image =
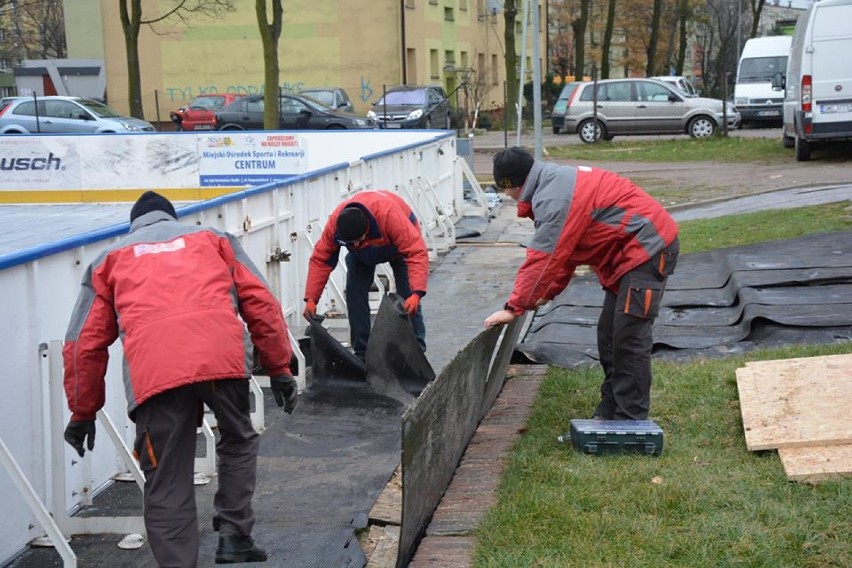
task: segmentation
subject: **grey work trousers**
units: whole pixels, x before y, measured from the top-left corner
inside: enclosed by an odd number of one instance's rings
[[[214,498],[214,529],[224,522],[230,523],[242,535],[250,535],[255,521],[251,503],[256,485],[256,468],[259,436],[251,424],[248,380],[242,379],[221,379],[196,383],[168,390],[149,399],[137,408],[135,413],[136,433],[134,452],[146,477],[144,492],[144,519],[150,545],[155,558],[161,568],[195,568],[197,564],[199,540],[194,483],[194,463],[196,452],[196,433],[204,403],[212,410],[216,418],[220,437],[216,445],[218,461],[218,488]]]
[[[645,263],[628,272],[620,281],[618,295],[607,289],[597,329],[599,359],[604,371],[604,380],[600,388],[601,400],[595,412],[596,416],[604,419],[627,420],[643,420],[648,418],[650,407],[652,332],[653,323],[658,312],[668,276],[675,270],[679,252],[678,239]]]

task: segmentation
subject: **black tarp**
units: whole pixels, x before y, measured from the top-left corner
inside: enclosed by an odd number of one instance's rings
[[[670,279],[654,329],[655,352],[682,351],[677,357],[701,353],[709,349],[727,352],[773,342],[783,335],[786,342],[822,341],[852,336],[852,231],[817,235],[681,256],[677,269]],[[578,276],[561,295],[538,311],[518,350],[523,357],[532,361],[570,367],[597,362],[596,326],[604,294],[595,276]]]

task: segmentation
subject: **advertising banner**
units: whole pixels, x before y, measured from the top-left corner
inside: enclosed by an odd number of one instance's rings
[[[200,183],[201,187],[220,186],[236,187],[245,186],[256,186],[271,182],[280,181],[308,171],[308,161],[307,142],[303,136],[291,133],[219,133],[199,138],[200,169]]]

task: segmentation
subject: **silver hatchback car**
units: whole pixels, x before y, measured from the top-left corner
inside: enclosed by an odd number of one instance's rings
[[[153,125],[143,120],[123,116],[108,106],[96,100],[78,97],[56,96],[18,97],[6,100],[4,104],[0,104],[0,134],[56,133],[81,133],[88,132],[111,133],[152,132],[156,130]]]
[[[728,128],[737,128],[740,122],[740,115],[733,106],[718,99],[691,97],[657,79],[605,79],[597,82],[597,91],[594,82],[579,83],[569,99],[565,112],[564,130],[569,133],[577,133],[583,142],[590,143],[600,139],[610,140],[617,135],[686,134],[696,138],[710,137],[717,132],[726,116]]]

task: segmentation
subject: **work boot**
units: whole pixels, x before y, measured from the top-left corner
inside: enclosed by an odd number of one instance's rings
[[[255,562],[265,562],[268,557],[266,552],[262,549],[256,546],[251,536],[233,535],[220,535],[214,563],[219,564]]]

